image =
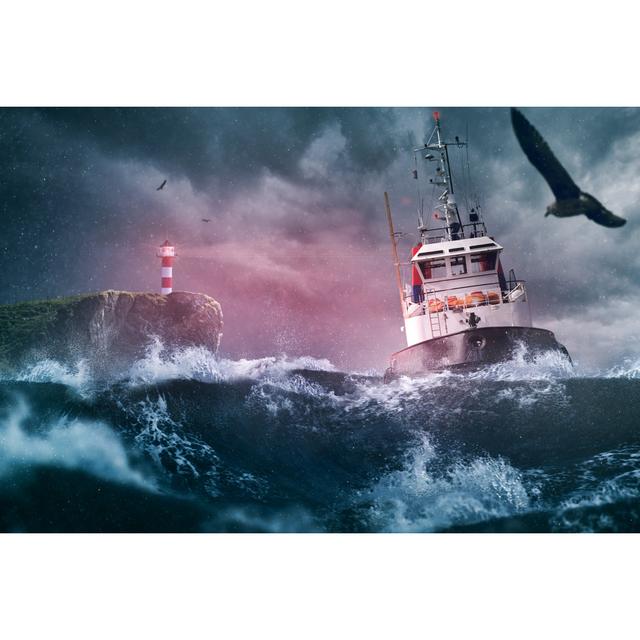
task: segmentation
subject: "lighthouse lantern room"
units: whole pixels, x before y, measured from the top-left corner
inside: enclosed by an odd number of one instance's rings
[[[167,239],[160,247],[160,252],[157,256],[161,258],[161,294],[166,295],[172,293],[172,269],[175,256],[175,248]]]

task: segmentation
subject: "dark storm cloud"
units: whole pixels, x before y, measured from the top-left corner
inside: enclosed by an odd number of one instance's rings
[[[52,124],[39,111],[30,109],[0,109],[0,208],[3,230],[0,247],[3,259],[3,284],[1,294],[4,301],[57,294],[90,288],[110,266],[106,263],[92,260],[96,247],[108,242],[116,249],[135,221],[130,214],[130,202],[135,200],[131,191],[122,181],[114,163],[85,141]]]
[[[264,170],[292,179],[300,179],[299,161],[311,142],[329,125],[337,122],[347,140],[346,152],[350,162],[364,172],[381,170],[394,158],[396,141],[392,137],[393,110],[386,109],[302,108],[291,109],[269,108],[174,108],[62,108],[40,110],[41,117],[50,123],[52,128],[100,147],[103,151],[116,157],[152,163],[161,170],[187,177],[197,188],[205,188],[215,181],[217,187],[237,188],[258,179]]]

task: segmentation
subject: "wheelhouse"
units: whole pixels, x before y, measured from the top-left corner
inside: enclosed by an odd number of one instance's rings
[[[490,238],[486,237],[468,240],[447,242],[436,245],[424,245],[410,261],[418,266],[421,277],[425,286],[452,279],[467,279],[474,275],[482,276],[498,273],[499,255],[503,248]]]

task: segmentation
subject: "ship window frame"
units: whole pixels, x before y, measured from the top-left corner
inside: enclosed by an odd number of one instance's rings
[[[494,272],[497,268],[499,250],[493,249],[494,250],[480,251],[469,254],[470,262],[470,274],[478,274]],[[474,265],[479,265],[482,260],[478,259],[482,256],[489,256],[492,258],[492,262],[488,268],[483,270],[478,269],[474,269]]]
[[[418,262],[422,278],[425,282],[444,279],[448,277],[449,269],[445,256],[438,256],[427,260],[423,260]],[[444,273],[441,275],[433,275],[434,269],[444,269]],[[425,268],[429,267],[431,275],[428,278],[425,273]],[[434,267],[432,263],[439,262],[442,263]]]
[[[468,270],[469,266],[467,262],[467,255],[463,255],[449,256],[449,267],[448,271],[451,277],[455,277],[464,276],[468,275]],[[453,264],[454,261],[460,261],[461,259],[464,270],[460,273],[454,273],[453,270],[454,265]]]

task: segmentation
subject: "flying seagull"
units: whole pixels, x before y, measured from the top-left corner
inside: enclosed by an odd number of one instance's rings
[[[619,227],[625,224],[627,220],[615,215],[603,206],[596,198],[580,190],[563,166],[559,162],[544,139],[519,110],[511,107],[511,115],[512,125],[516,136],[526,156],[548,183],[556,199],[546,210],[545,217],[551,214],[558,217],[566,217],[583,214],[593,221],[607,227]]]
[[[202,222],[208,223],[212,220],[203,218],[202,219],[201,218]]]
[[[158,191],[163,190],[163,189],[167,183],[167,182],[166,178],[160,185],[156,190]]]

